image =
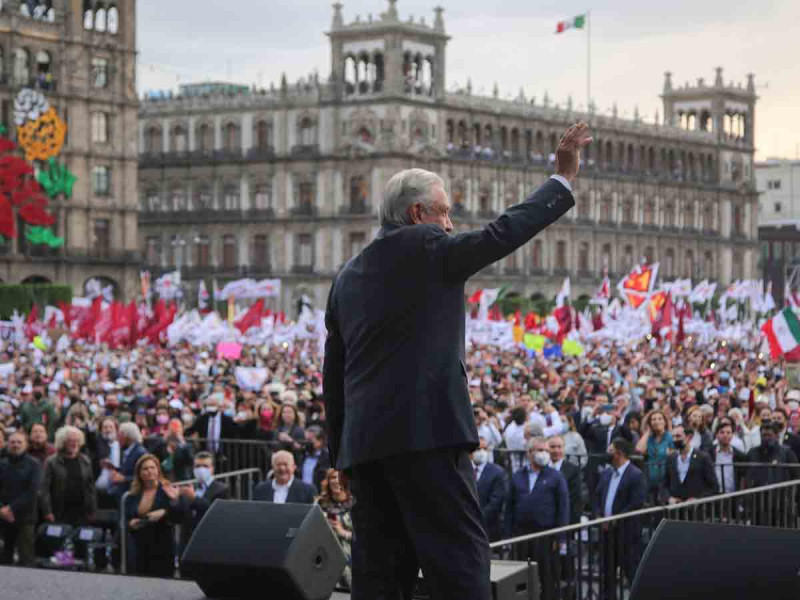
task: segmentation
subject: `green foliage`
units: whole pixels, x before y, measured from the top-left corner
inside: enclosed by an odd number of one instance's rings
[[[39,306],[41,317],[45,306],[50,305],[57,306],[59,301],[71,303],[73,293],[71,286],[58,284],[0,284],[0,319],[10,319],[15,309],[21,314],[27,314],[35,303]]]

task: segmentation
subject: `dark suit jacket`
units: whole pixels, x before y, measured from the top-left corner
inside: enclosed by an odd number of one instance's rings
[[[501,517],[503,508],[508,494],[508,481],[505,470],[501,467],[492,463],[486,463],[477,482],[477,489],[484,525],[491,541],[500,539],[502,527]]]
[[[321,483],[331,466],[330,454],[327,448],[322,448],[313,472],[313,484],[319,491],[321,488]],[[300,464],[297,469],[297,475],[302,476],[303,470],[303,465],[308,456],[308,452],[302,456],[303,464]]]
[[[125,449],[121,449],[121,463],[119,471],[125,478],[125,482],[113,485],[110,491],[112,494],[120,496],[129,489],[130,485],[134,478],[135,467],[136,463],[140,457],[147,453],[145,448],[140,443],[135,443],[133,448],[126,458],[125,455]]]
[[[549,467],[544,467],[540,472],[533,489],[529,491],[529,466],[525,466],[514,473],[511,480],[509,500],[506,516],[507,534],[512,535],[520,535],[569,525],[569,495],[566,480],[561,473]]]
[[[700,498],[713,495],[718,493],[718,484],[711,459],[704,451],[692,450],[690,465],[685,480],[681,483],[677,463],[678,453],[673,454],[667,458],[666,474],[662,496],[662,500],[666,500],[669,495],[684,500],[691,498]]]
[[[733,453],[734,471],[734,479],[735,491],[741,489],[745,472],[744,468],[735,466],[738,463],[742,463],[747,461],[747,455],[734,447],[730,447]],[[716,465],[718,446],[714,445],[709,453],[709,455],[714,469],[715,475],[722,475],[722,465]],[[718,491],[722,494],[722,489]]]
[[[317,495],[317,489],[312,485],[305,484],[296,474],[294,480],[291,485],[287,496],[286,503],[313,504],[315,496]],[[253,491],[253,495],[252,500],[258,501],[273,502],[274,492],[272,485],[272,480],[267,480],[256,485]]]
[[[208,436],[208,429],[210,414],[204,413],[198,417],[192,425],[185,432],[185,438],[193,434],[197,433],[200,438],[206,439]],[[220,439],[238,439],[240,430],[232,418],[221,414],[220,435]]]
[[[509,208],[504,214],[481,230],[449,236],[438,225],[384,225],[374,240],[340,270],[331,287],[326,314],[327,332],[323,381],[332,461],[341,469],[403,453],[453,446],[473,448],[479,443],[467,387],[465,362],[465,281],[475,273],[516,250],[574,206],[572,194],[558,181],[550,179],[522,203]]]
[[[232,495],[227,485],[217,481],[213,481],[207,489],[202,497],[195,497],[194,501],[184,496],[179,497],[180,514],[182,515],[183,519],[181,535],[185,543],[187,543],[194,529],[210,507],[213,502],[218,499],[229,499]],[[193,488],[198,489],[198,485],[196,483]]]
[[[583,484],[581,474],[581,469],[564,458],[561,465],[560,472],[566,480],[569,494],[570,504],[570,524],[578,523],[583,512],[584,506]]]
[[[612,507],[612,516],[640,509],[643,507],[647,493],[645,480],[641,470],[631,463],[629,463],[617,488]],[[614,469],[607,469],[601,475],[595,499],[594,511],[597,518],[604,517],[605,504]]]

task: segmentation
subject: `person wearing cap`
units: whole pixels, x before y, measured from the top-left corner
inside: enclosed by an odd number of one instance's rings
[[[44,397],[43,390],[37,385],[35,390],[33,385],[30,381],[25,383],[21,391],[20,404],[18,411],[21,427],[29,432],[31,426],[35,423],[43,424],[47,429],[48,439],[52,439],[58,422],[58,415],[52,404]]]

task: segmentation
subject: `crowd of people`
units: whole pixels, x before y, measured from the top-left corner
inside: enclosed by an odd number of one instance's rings
[[[113,520],[108,511],[123,511],[130,537],[129,564],[132,572],[168,576],[174,574],[174,558],[214,499],[231,497],[230,486],[214,477],[235,467],[259,467],[263,481],[245,495],[259,501],[318,503],[346,552],[353,534],[347,479],[331,467],[321,373],[323,356],[313,342],[269,347],[247,347],[239,360],[218,359],[204,349],[185,345],[122,350],[76,345],[66,352],[47,354],[32,348],[5,347],[0,363],[14,366],[0,378],[0,525],[3,563],[35,564],[40,524],[90,525]],[[669,504],[798,478],[797,456],[800,452],[800,389],[793,389],[784,365],[730,343],[670,349],[644,343],[625,347],[608,343],[591,346],[585,355],[547,360],[526,350],[470,345],[466,358],[466,378],[481,446],[472,455],[484,524],[492,540],[551,529],[590,517],[613,516],[649,505]],[[269,376],[259,389],[240,388],[234,375],[235,366],[266,368]],[[255,445],[264,451],[255,465],[232,460],[229,440]],[[181,524],[181,544],[174,544],[173,525]],[[548,559],[546,549],[533,550],[540,560]]]

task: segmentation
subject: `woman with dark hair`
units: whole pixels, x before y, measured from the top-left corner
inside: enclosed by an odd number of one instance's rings
[[[174,572],[174,561],[172,525],[181,521],[178,497],[178,490],[172,487],[162,474],[159,460],[153,454],[145,454],[139,458],[135,465],[133,481],[124,508],[126,518],[133,542],[129,547],[129,564],[133,566],[133,572],[137,574],[164,577],[172,577]]]
[[[280,415],[277,422],[276,433],[276,438],[279,443],[279,448],[287,450],[296,454],[304,449],[305,437],[305,431],[299,424],[299,416],[296,407],[290,404],[285,404],[281,406]]]
[[[321,494],[316,501],[325,514],[332,529],[338,540],[347,560],[347,564],[339,583],[349,589],[351,585],[351,544],[353,536],[353,528],[351,514],[353,499],[347,484],[340,479],[338,470],[329,468],[321,483]]]
[[[641,437],[641,422],[642,418],[640,413],[636,412],[630,412],[625,416],[622,427],[625,432],[624,437],[630,439],[635,446]]]
[[[648,476],[648,492],[651,499],[657,499],[662,484],[665,477],[667,457],[675,448],[670,431],[671,423],[662,410],[653,410],[645,416],[643,424],[644,432],[635,447],[637,453],[645,455],[646,467],[646,472]]]

